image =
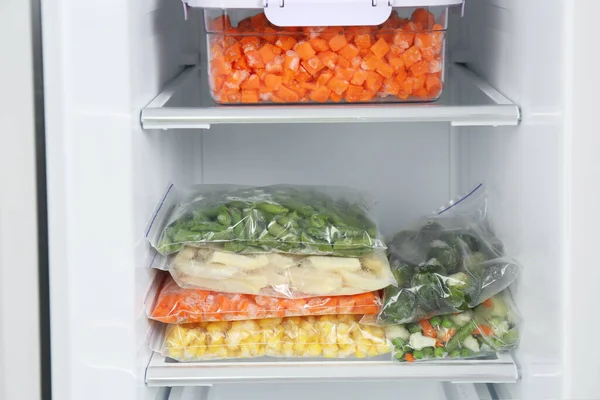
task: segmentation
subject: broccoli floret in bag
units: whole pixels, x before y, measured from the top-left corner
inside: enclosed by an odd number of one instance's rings
[[[384,320],[390,323],[402,323],[413,318],[416,312],[417,304],[416,295],[409,290],[392,286],[388,286],[385,291],[385,296],[384,305],[382,309],[380,317]]]
[[[452,235],[446,235],[446,241],[440,239],[434,240],[430,243],[428,252],[427,253],[427,257],[431,259],[437,259],[445,268],[449,273],[453,273],[458,270],[460,261],[459,252],[460,251],[459,247],[458,238]]]

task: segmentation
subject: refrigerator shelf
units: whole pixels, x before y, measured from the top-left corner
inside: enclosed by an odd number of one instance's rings
[[[513,126],[518,124],[520,119],[520,108],[479,77],[461,65],[453,64],[448,69],[447,85],[440,100],[435,103],[396,104],[384,103],[375,103],[360,105],[327,104],[309,105],[218,105],[213,102],[208,91],[206,75],[196,66],[187,67],[147,106],[141,111],[141,124],[144,129],[209,129],[211,124],[286,123],[340,123],[355,122],[365,123],[388,122],[448,122],[453,126]]]
[[[310,360],[261,358],[257,359],[182,363],[166,358],[158,353],[154,353],[147,368],[146,375],[146,384],[151,387],[178,386],[209,386],[228,383],[268,383],[291,382],[372,381],[440,381],[482,383],[502,383],[515,382],[518,378],[518,371],[511,354],[499,354],[497,358],[469,360],[450,360],[405,364],[392,364],[388,355],[367,360],[348,360],[314,359]]]

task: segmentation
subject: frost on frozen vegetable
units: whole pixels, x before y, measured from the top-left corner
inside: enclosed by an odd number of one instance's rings
[[[516,278],[520,268],[517,262],[505,256],[502,244],[489,232],[485,219],[469,218],[457,211],[456,215],[450,213],[423,219],[418,229],[403,231],[397,234],[388,242],[390,266],[398,284],[398,287],[390,286],[385,291],[383,308],[378,320],[382,325],[414,322],[437,315],[460,312],[477,305],[508,287]],[[482,213],[472,212],[480,218]],[[469,206],[460,204],[456,208]]]
[[[479,357],[513,349],[517,346],[520,335],[519,331],[520,317],[506,290],[481,304],[473,309],[469,309],[461,313],[451,315],[437,316],[414,323],[385,327],[386,333],[394,348],[392,352],[394,360],[399,362],[449,358],[464,358]]]
[[[348,189],[275,185],[255,188],[238,186],[200,185],[194,193],[176,207],[163,230],[155,247],[163,255],[179,252],[185,244],[195,246],[211,244],[218,245],[224,252],[241,253],[274,252],[285,253],[331,255],[353,257],[371,254],[375,248],[385,248],[379,237],[376,225],[371,215],[372,206],[363,198],[362,193]]]
[[[166,356],[181,361],[240,358],[248,358],[264,356],[281,357],[314,357],[335,358],[356,357],[360,358],[371,357],[389,353],[391,348],[385,337],[384,328],[362,325],[357,322],[360,317],[351,315],[337,315],[333,316],[277,318],[242,321],[173,325],[167,327],[161,353]]]

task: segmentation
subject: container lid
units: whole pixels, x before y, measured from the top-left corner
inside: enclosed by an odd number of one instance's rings
[[[181,0],[191,7],[221,9],[263,9],[268,20],[273,24],[279,26],[329,26],[380,25],[388,19],[393,7],[429,7],[462,5],[465,0]]]

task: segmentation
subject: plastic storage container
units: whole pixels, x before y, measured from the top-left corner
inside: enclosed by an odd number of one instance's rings
[[[337,26],[342,19],[332,18],[331,26],[305,26],[301,27],[277,26],[268,19],[270,9],[220,9],[208,8],[204,10],[208,44],[208,76],[211,94],[215,102],[223,104],[296,103],[311,103],[420,102],[431,102],[439,98],[444,86],[445,41],[448,5],[416,8],[404,7],[395,8],[386,14],[387,19],[376,25],[348,26]],[[312,20],[322,22],[327,18],[319,18],[320,6],[316,2],[310,11],[318,15]],[[306,8],[298,11],[298,20],[306,21]],[[342,5],[338,5],[340,11],[351,13]],[[287,14],[286,24],[294,19]]]

